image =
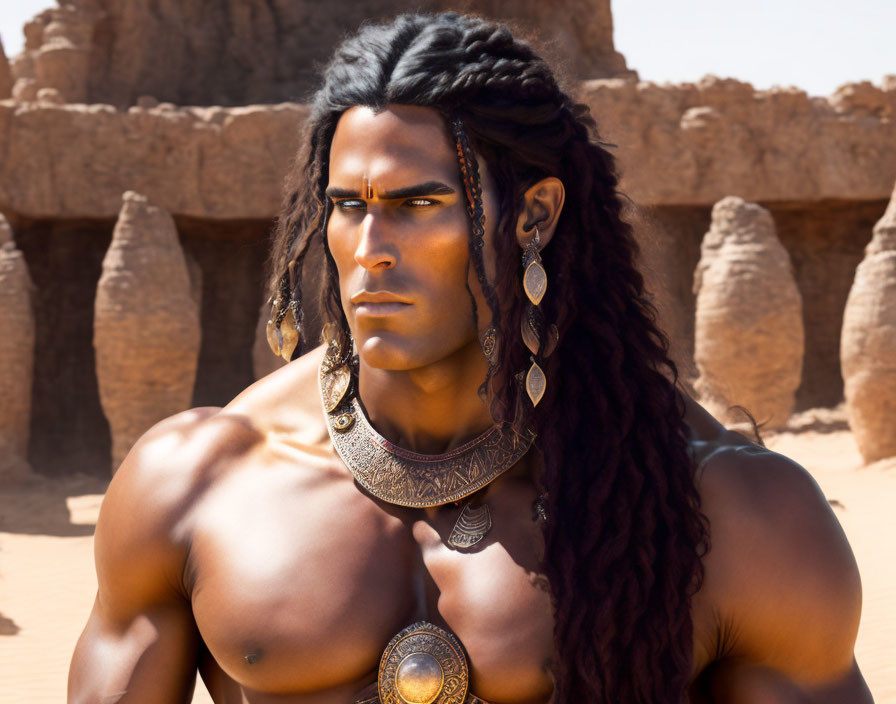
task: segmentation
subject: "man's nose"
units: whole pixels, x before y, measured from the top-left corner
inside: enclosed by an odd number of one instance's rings
[[[363,219],[359,227],[359,238],[354,257],[356,262],[366,270],[387,269],[394,267],[397,261],[397,252],[394,243],[388,234],[388,226],[383,216],[368,212]]]

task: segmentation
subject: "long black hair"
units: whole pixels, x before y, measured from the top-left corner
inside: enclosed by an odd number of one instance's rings
[[[546,493],[545,554],[542,568],[549,581],[555,618],[555,702],[678,704],[690,675],[693,640],[690,604],[703,576],[701,557],[708,545],[708,526],[702,514],[687,446],[683,403],[675,388],[677,374],[635,264],[638,250],[630,227],[622,220],[614,159],[597,138],[595,124],[586,106],[576,104],[560,88],[550,68],[526,42],[515,39],[506,26],[479,17],[446,13],[435,15],[402,15],[388,24],[367,26],[337,49],[313,102],[307,129],[307,150],[291,175],[273,246],[271,288],[277,318],[302,308],[302,265],[310,247],[322,244],[326,263],[321,300],[324,318],[347,330],[340,300],[336,266],[326,246],[328,164],[331,141],[340,115],[355,105],[383,109],[390,103],[432,107],[445,117],[446,129],[458,146],[460,177],[467,187],[471,220],[471,259],[490,308],[500,342],[493,365],[494,379],[511,379],[528,365],[528,352],[520,341],[520,321],[527,308],[521,285],[520,250],[513,231],[527,187],[547,176],[558,177],[566,188],[565,203],[552,240],[542,253],[551,284],[543,306],[546,323],[557,325],[560,341],[553,355],[541,361],[548,380],[546,395],[536,408],[528,407],[544,466],[539,481]],[[477,156],[487,164],[496,184],[501,212],[495,235],[497,269],[494,280],[487,280],[478,243],[482,222]],[[526,403],[518,383],[490,387],[493,414],[502,415]]]

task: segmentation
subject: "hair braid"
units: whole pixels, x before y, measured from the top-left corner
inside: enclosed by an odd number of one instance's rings
[[[479,18],[449,13],[438,15],[402,15],[389,24],[367,26],[338,49],[313,104],[309,128],[309,151],[303,168],[295,169],[277,231],[273,260],[272,289],[280,290],[290,262],[299,270],[312,241],[321,242],[327,263],[322,301],[325,315],[346,329],[334,263],[326,245],[326,189],[330,143],[341,113],[358,104],[381,110],[391,103],[427,106],[446,116],[446,130],[459,144],[459,168],[464,187],[469,189],[470,257],[500,339],[493,378],[510,379],[526,364],[527,350],[516,342],[526,307],[514,229],[526,189],[542,178],[555,175],[566,187],[566,200],[551,243],[541,253],[552,287],[542,304],[546,320],[558,326],[560,342],[543,366],[550,383],[540,404],[530,412],[544,464],[539,481],[547,493],[548,520],[544,526],[545,554],[542,568],[550,583],[555,619],[555,701],[560,702],[678,704],[690,675],[692,640],[690,602],[703,577],[701,559],[709,540],[687,448],[682,401],[675,388],[677,374],[635,264],[638,249],[629,226],[622,221],[614,159],[596,139],[595,124],[586,106],[574,104],[558,85],[548,65],[526,43],[516,40],[505,26]],[[499,209],[494,238],[496,269],[491,280],[486,276],[481,243],[482,220],[476,157],[486,165],[496,186]],[[493,414],[500,419],[521,405],[518,384],[489,385]],[[294,276],[293,300],[301,301],[301,276]]]

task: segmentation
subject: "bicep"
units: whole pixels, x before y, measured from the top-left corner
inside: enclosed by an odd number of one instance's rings
[[[190,701],[195,681],[198,638],[188,605],[174,604],[155,606],[136,613],[123,620],[110,615],[98,599],[75,649],[69,674],[68,699],[71,704],[102,702],[161,704]]]
[[[74,703],[113,702],[165,703],[190,701],[195,678],[199,638],[182,579],[189,540],[182,526],[194,482],[182,463],[169,461],[185,446],[182,438],[190,429],[195,414],[181,416],[146,434],[134,447],[111,482],[100,511],[95,536],[98,593],[91,615],[74,652],[69,677],[69,701]]]
[[[853,704],[865,704],[872,701],[852,654],[861,613],[861,584],[856,563],[846,538],[817,484],[802,467],[778,455],[766,453],[736,459],[731,484],[741,498],[729,498],[730,515],[718,518],[718,541],[732,547],[723,558],[724,588],[725,655],[713,674],[713,700],[727,704]]]

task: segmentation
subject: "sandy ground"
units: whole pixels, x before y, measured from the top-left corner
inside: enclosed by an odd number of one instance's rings
[[[92,533],[105,485],[96,479],[77,477],[64,481],[41,481],[0,495],[0,704],[57,704],[64,701],[68,663],[74,645],[90,609],[96,586],[92,557]],[[862,467],[855,445],[843,419],[842,411],[819,410],[794,417],[788,431],[765,438],[768,445],[806,465],[826,493],[853,546],[864,581],[864,611],[856,649],[857,659],[878,704],[896,704],[896,490],[896,459]],[[211,702],[200,682],[193,702]]]

